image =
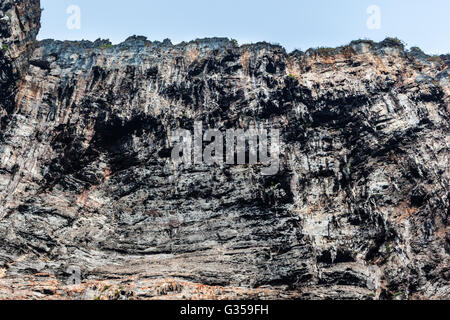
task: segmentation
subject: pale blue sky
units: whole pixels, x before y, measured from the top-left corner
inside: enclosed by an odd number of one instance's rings
[[[41,0],[41,5],[44,9],[41,29],[39,39],[51,38],[62,40],[94,40],[98,38],[108,38],[115,44],[134,34],[147,36],[151,41],[169,38],[175,43],[192,40],[198,38],[219,36],[237,39],[241,44],[262,41],[281,43],[289,52],[297,48],[303,50],[313,47],[324,46],[338,46],[360,38],[367,38],[378,41],[388,36],[397,37],[406,42],[408,46],[420,46],[426,53],[450,53],[450,0],[229,0],[223,1],[207,0]],[[69,30],[66,24],[69,15],[65,12],[70,5],[78,5],[81,10],[81,30]],[[367,27],[369,16],[366,11],[370,5],[377,5],[381,10],[381,30],[372,30]]]

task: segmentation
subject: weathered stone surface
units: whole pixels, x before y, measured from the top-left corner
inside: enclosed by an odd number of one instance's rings
[[[272,298],[435,299],[450,298],[449,165],[449,89],[448,56],[429,57],[418,49],[407,50],[392,38],[379,43],[359,40],[341,48],[288,53],[283,48],[265,43],[240,46],[226,39],[204,39],[172,46],[171,41],[153,42],[135,36],[114,47],[106,41],[86,42],[34,41],[39,24],[39,1],[3,1],[1,13],[1,40],[15,48],[2,54],[2,94],[7,85],[9,100],[2,95],[2,125],[0,135],[0,298]],[[195,120],[214,128],[246,128],[257,123],[282,130],[281,172],[272,178],[260,175],[261,166],[202,166],[175,169],[170,158],[170,134],[178,128],[192,129]],[[84,283],[76,287],[66,286],[68,266],[79,266]],[[8,12],[18,12],[12,20],[4,19]]]
[[[40,16],[41,10],[38,1],[19,1],[5,0],[0,3],[0,37],[1,41],[0,54],[0,129],[4,124],[5,116],[14,109],[14,96],[19,82],[28,68],[28,61],[31,54],[36,45],[35,39],[40,27]]]

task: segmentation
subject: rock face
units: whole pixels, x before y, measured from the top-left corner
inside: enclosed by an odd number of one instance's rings
[[[3,117],[14,109],[14,95],[17,90],[17,84],[26,72],[28,68],[28,60],[36,44],[35,39],[40,27],[40,18],[41,10],[39,5],[39,1],[21,1],[3,0],[0,4],[0,38],[1,42],[0,55],[0,118],[2,121],[0,125],[3,125]]]
[[[1,80],[0,183],[0,298],[268,298],[437,299],[450,298],[449,161],[449,56],[429,57],[416,48],[408,51],[394,38],[382,42],[356,41],[344,47],[287,53],[283,48],[265,43],[240,46],[226,39],[208,39],[173,45],[168,40],[161,43],[134,36],[114,47],[107,41],[85,42],[35,41],[40,15],[39,1],[6,0],[0,6],[0,33],[4,48],[0,55]],[[199,165],[191,167],[173,167],[170,138],[177,128],[193,130],[194,121],[202,121],[205,128],[247,128],[258,123],[281,131],[280,172],[273,176],[262,176],[260,165]],[[77,267],[81,284],[68,286]]]

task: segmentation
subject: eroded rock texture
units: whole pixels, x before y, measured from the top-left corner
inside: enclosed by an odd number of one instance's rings
[[[449,56],[429,57],[418,49],[408,50],[391,38],[379,43],[359,40],[341,48],[288,53],[281,47],[263,43],[240,46],[226,39],[206,39],[178,45],[148,41],[142,37],[132,37],[116,47],[106,41],[84,42],[34,41],[39,25],[39,1],[6,0],[1,3],[0,26],[2,43],[10,48],[0,52],[2,125],[0,135],[0,298],[278,298],[435,299],[450,298],[449,165]],[[176,128],[192,129],[194,120],[212,128],[246,128],[255,123],[282,130],[281,171],[275,176],[261,176],[261,165],[176,167],[171,163],[169,138]],[[69,265],[81,268],[82,285],[66,286]]]

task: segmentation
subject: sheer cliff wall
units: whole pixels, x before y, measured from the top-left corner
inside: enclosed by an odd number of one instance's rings
[[[171,296],[181,298],[296,298],[431,299],[450,298],[449,165],[449,56],[428,56],[418,49],[406,50],[399,41],[391,38],[379,43],[358,40],[340,48],[287,52],[281,47],[265,43],[239,46],[228,39],[204,39],[172,46],[171,41],[153,42],[135,35],[117,46],[105,41],[87,42],[34,41],[39,28],[40,1],[7,1],[0,5],[0,34],[3,47],[0,57],[0,117],[0,297],[51,298],[157,298]],[[280,172],[273,176],[262,176],[260,165],[174,167],[171,157],[170,137],[177,128],[193,130],[194,121],[202,121],[205,128],[244,128],[259,124],[281,130]],[[66,284],[71,266],[79,267],[81,284],[75,288]]]

